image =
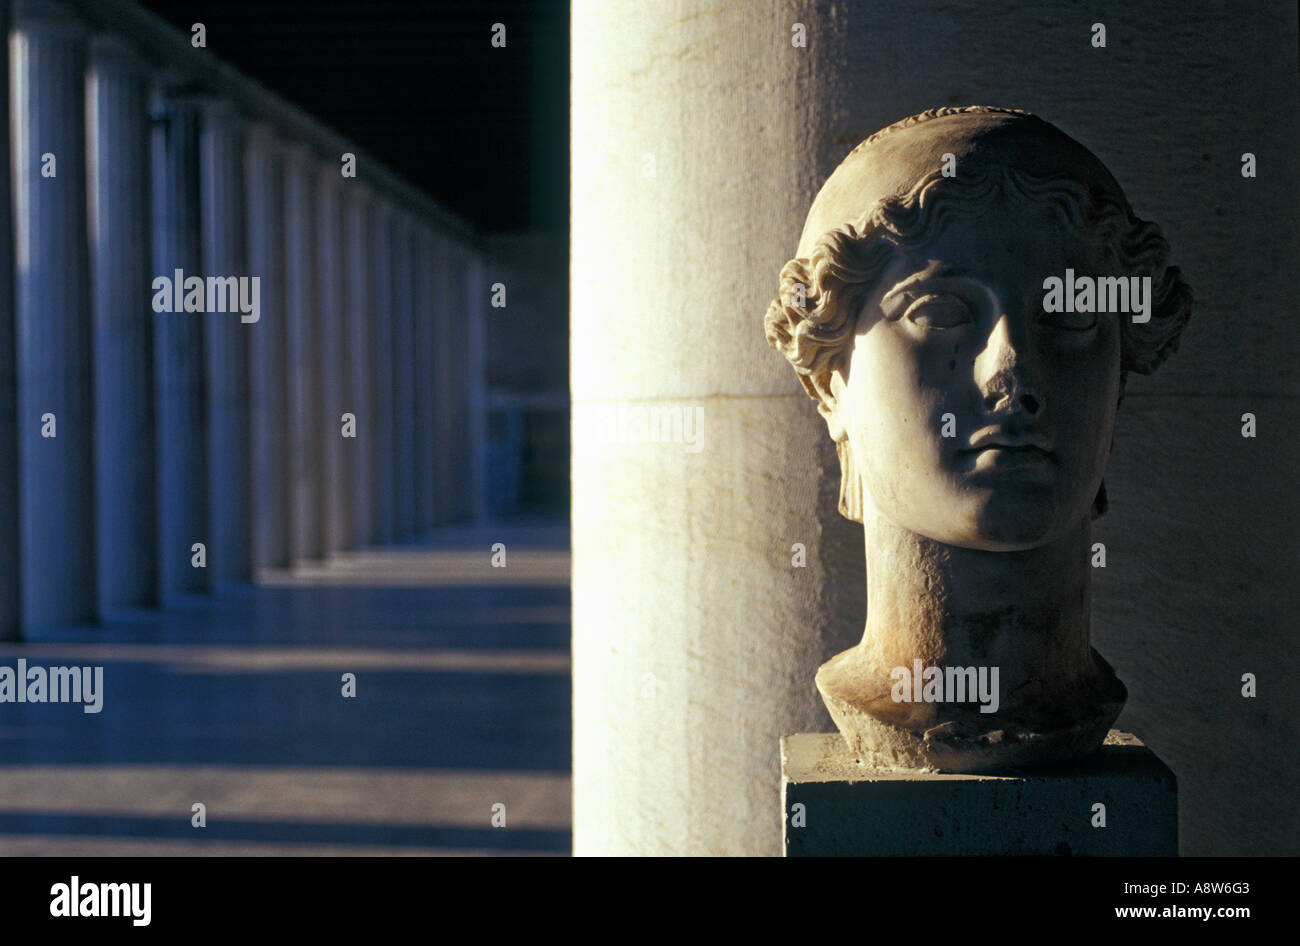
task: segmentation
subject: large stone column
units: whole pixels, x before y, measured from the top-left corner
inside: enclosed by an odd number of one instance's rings
[[[791,25],[813,17],[802,2],[712,8],[689,4],[617,6],[578,0],[572,6],[571,382],[573,402],[573,602],[574,844],[576,854],[779,855],[781,848],[778,740],[785,733],[831,729],[812,682],[817,665],[861,636],[864,603],[861,531],[835,513],[839,470],[829,437],[786,365],[764,342],[763,317],[827,161],[878,127],[826,128],[826,107],[837,95],[869,95],[871,86],[835,87],[846,51],[823,40],[831,14],[816,14],[816,53],[791,46]],[[686,441],[686,418],[698,423],[694,445]],[[700,47],[719,52],[704,58],[685,54]],[[885,48],[859,36],[860,50]]]
[[[396,522],[397,540],[410,540],[415,532],[416,508],[415,493],[416,471],[414,387],[415,356],[413,342],[414,309],[412,295],[412,226],[409,217],[400,212],[394,215],[389,259],[393,301],[393,348],[392,377],[394,396],[394,453],[396,492]]]
[[[13,225],[10,196],[10,148],[0,146],[0,640],[17,640],[21,635],[21,584],[18,517],[19,493],[18,467],[19,441],[17,409],[16,342],[14,331],[13,293]],[[9,129],[9,44],[0,42],[0,104],[4,109],[4,127]],[[0,4],[0,36],[9,37],[9,4]]]
[[[284,220],[287,324],[286,367],[288,374],[291,515],[290,520],[290,554],[292,560],[320,558],[323,554],[322,495],[322,433],[326,419],[320,400],[320,327],[317,303],[316,236],[316,170],[314,158],[304,145],[290,146],[285,165],[285,201]]]
[[[93,446],[94,403],[86,205],[85,92],[86,36],[82,26],[55,3],[23,2],[15,4],[10,65],[16,271],[15,313],[17,348],[23,621],[30,627],[91,620],[96,612]]]
[[[246,225],[249,274],[260,276],[262,314],[258,322],[249,326],[249,376],[252,485],[251,489],[253,565],[257,568],[285,568],[289,563],[288,421],[286,371],[286,310],[284,302],[283,159],[273,132],[267,126],[254,126],[248,137],[246,157]]]
[[[342,214],[341,199],[344,182],[336,165],[327,163],[318,172],[317,208],[318,314],[321,345],[321,392],[320,403],[323,456],[323,546],[326,553],[344,550],[352,545],[350,466],[352,441],[343,437],[342,415],[349,410],[349,380],[346,361],[348,338],[345,308],[342,248]]]
[[[347,338],[348,399],[346,409],[356,417],[357,437],[344,442],[344,446],[351,454],[351,496],[353,540],[356,546],[371,545],[375,540],[375,498],[373,488],[374,448],[376,441],[375,414],[373,409],[372,388],[374,381],[372,370],[373,321],[367,252],[370,193],[364,186],[351,180],[345,190],[344,208],[342,269],[345,283]]]
[[[485,260],[482,252],[476,249],[468,253],[465,270],[466,294],[464,311],[466,322],[466,350],[460,387],[467,427],[464,449],[465,503],[463,514],[466,519],[481,522],[487,518],[487,498],[486,491],[488,430],[486,320],[492,311],[489,302]]]
[[[226,102],[213,102],[205,110],[201,144],[203,275],[222,279],[227,290],[225,310],[206,313],[207,407],[209,442],[209,532],[208,565],[213,581],[248,581],[252,573],[248,338],[261,318],[261,281],[253,298],[245,252],[244,137],[240,121]],[[258,311],[244,313],[241,307],[251,308],[255,297]],[[249,287],[247,299],[241,287]]]
[[[197,312],[171,309],[153,314],[158,488],[160,585],[163,594],[203,592],[209,588],[208,568],[194,566],[194,543],[211,544],[208,515],[207,414],[206,402],[204,316]],[[155,99],[154,174],[154,241],[155,277],[166,277],[175,296],[178,271],[182,280],[203,276],[199,145],[202,123],[203,101],[184,90],[163,86]]]
[[[434,378],[435,476],[437,500],[434,512],[437,525],[446,525],[460,520],[466,485],[460,475],[459,459],[466,446],[466,433],[463,415],[458,414],[461,393],[458,389],[458,373],[468,355],[468,300],[463,270],[464,260],[453,238],[440,233],[437,238],[435,281],[436,305],[433,324],[435,357],[433,365]]]
[[[374,542],[380,545],[395,542],[396,526],[394,439],[393,329],[392,313],[393,305],[390,262],[392,212],[380,198],[371,203],[368,224],[368,267],[370,288],[371,346],[370,365],[374,382],[372,389],[375,445],[373,450],[372,483],[375,521]]]
[[[433,273],[437,263],[434,253],[432,234],[425,223],[415,225],[411,247],[414,271],[414,314],[412,344],[414,360],[415,460],[415,509],[416,535],[428,535],[434,529],[434,511],[436,499],[434,472],[436,452],[434,415],[435,406],[433,321],[435,310]]]
[[[154,430],[152,277],[151,243],[149,73],[144,63],[123,44],[107,37],[94,38],[87,84],[88,174],[96,415],[95,456],[98,589],[101,608],[155,604],[158,591]]]

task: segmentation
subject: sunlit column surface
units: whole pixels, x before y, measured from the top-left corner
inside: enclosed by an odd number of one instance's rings
[[[96,609],[93,429],[92,331],[86,205],[85,93],[86,31],[54,3],[23,2],[15,4],[10,47],[14,225],[16,248],[15,311],[17,351],[23,618],[28,627],[94,619]]]
[[[812,682],[818,663],[859,639],[863,610],[862,533],[835,512],[839,470],[827,431],[785,364],[765,343],[762,320],[825,165],[820,149],[843,151],[880,124],[827,125],[826,110],[835,97],[871,100],[872,83],[838,85],[860,52],[891,47],[847,15],[788,2],[701,8],[688,16],[675,4],[609,4],[578,0],[572,6],[571,332],[575,852],[582,854],[780,854],[778,739],[785,733],[831,729]],[[649,410],[699,423],[649,440]],[[791,23],[815,21],[812,50],[791,48]],[[808,552],[805,567],[793,567],[796,542]]]
[[[21,594],[18,519],[19,492],[16,358],[13,303],[13,276],[10,156],[9,147],[0,147],[0,640],[14,640],[20,637],[20,606]],[[0,44],[0,103],[9,109],[9,42]],[[8,4],[0,4],[0,37],[9,37],[9,21]],[[7,110],[4,119],[5,127],[9,128]]]

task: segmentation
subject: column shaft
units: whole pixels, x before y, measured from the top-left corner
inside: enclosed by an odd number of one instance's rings
[[[380,202],[371,205],[369,224],[369,262],[372,329],[371,368],[374,380],[372,391],[375,435],[372,470],[373,481],[372,492],[376,522],[374,541],[378,544],[392,544],[396,535],[394,436],[393,333],[391,268],[389,258],[391,247],[391,211]]]
[[[173,310],[154,313],[154,350],[158,486],[160,586],[163,594],[205,592],[209,586],[207,567],[194,567],[195,542],[209,546],[207,440],[204,317],[196,308],[197,297],[188,295],[203,274],[199,145],[202,121],[200,101],[164,90],[156,98],[157,118],[154,139],[154,243],[155,277],[165,277],[171,285]],[[183,303],[179,312],[173,304],[179,288]],[[179,275],[183,285],[174,285]]]
[[[348,411],[350,381],[346,358],[348,342],[342,267],[342,193],[344,182],[336,165],[326,164],[318,174],[317,211],[318,306],[321,347],[321,428],[323,439],[324,552],[343,551],[352,545],[350,462],[354,441],[343,437],[342,415]]]
[[[320,401],[321,351],[316,276],[316,178],[313,158],[304,147],[292,147],[286,160],[284,216],[287,325],[286,368],[288,372],[291,516],[290,521],[290,554],[292,560],[320,558],[323,554],[322,439],[326,417]]]
[[[414,312],[412,350],[414,355],[415,467],[415,494],[416,534],[425,536],[434,529],[436,443],[434,415],[435,404],[433,323],[434,315],[434,264],[433,236],[426,225],[416,225],[412,242],[414,282]]]
[[[151,238],[149,77],[144,64],[116,41],[101,37],[93,41],[87,91],[88,167],[96,417],[95,445],[98,588],[101,608],[155,604],[158,591],[154,431],[152,276]]]
[[[18,4],[11,46],[11,97],[15,234],[17,255],[15,305],[17,349],[23,619],[29,627],[92,620],[96,613],[93,429],[92,333],[86,215],[85,80],[86,46],[82,28],[52,4]]]
[[[455,293],[458,285],[455,269],[458,264],[452,238],[439,234],[436,238],[434,280],[435,305],[433,324],[433,344],[435,355],[433,367],[435,453],[434,458],[434,477],[437,500],[434,511],[435,524],[440,526],[456,521],[457,494],[464,484],[457,482],[455,470],[458,433],[455,413],[454,364],[461,342],[457,329],[458,298]]]
[[[0,641],[17,640],[21,635],[21,584],[18,510],[20,498],[19,483],[19,440],[17,408],[17,372],[14,324],[13,247],[13,219],[11,213],[10,147],[0,147]],[[8,118],[10,105],[9,84],[10,77],[9,44],[6,40],[0,48],[0,102],[6,110],[3,119],[5,128],[11,128]],[[0,36],[9,37],[9,4],[0,4]]]
[[[344,199],[345,217],[342,267],[346,289],[348,343],[346,352],[349,375],[348,409],[356,417],[357,437],[344,445],[351,454],[351,501],[354,544],[360,547],[376,542],[373,486],[374,446],[376,439],[376,422],[372,396],[372,353],[374,321],[367,254],[370,195],[359,186],[350,186]]]
[[[392,373],[394,389],[394,447],[396,470],[396,497],[397,539],[408,540],[414,536],[416,514],[415,489],[416,477],[412,273],[412,229],[410,220],[402,213],[394,217],[392,243],[390,251],[390,268],[393,291],[393,352]]]
[[[262,312],[258,322],[249,326],[249,369],[253,535],[253,565],[257,568],[283,568],[289,565],[288,399],[286,377],[286,316],[284,280],[284,188],[282,155],[271,131],[261,126],[250,133],[246,158],[246,225],[249,274],[260,276]]]
[[[206,313],[207,403],[209,442],[209,533],[208,565],[213,580],[245,581],[252,578],[248,354],[248,336],[257,323],[244,321],[255,316],[260,323],[260,279],[257,294],[258,312],[245,314],[241,307],[252,308],[253,295],[245,255],[244,137],[236,117],[224,103],[214,103],[205,110],[201,146],[203,264],[205,277],[224,280],[226,303],[223,310]]]

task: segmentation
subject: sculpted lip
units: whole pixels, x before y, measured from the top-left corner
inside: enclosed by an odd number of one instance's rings
[[[994,426],[989,426],[976,431],[971,437],[970,446],[959,451],[964,454],[976,453],[986,450],[995,449],[1017,451],[1039,452],[1051,455],[1051,441],[1038,431],[1012,431]]]

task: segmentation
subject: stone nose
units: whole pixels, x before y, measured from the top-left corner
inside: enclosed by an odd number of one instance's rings
[[[1046,404],[1041,392],[1032,379],[1031,358],[1027,333],[1018,330],[1009,316],[1003,314],[995,322],[984,348],[977,357],[975,363],[975,379],[982,396],[982,406],[987,413],[1021,413],[1036,415],[1046,408]]]

